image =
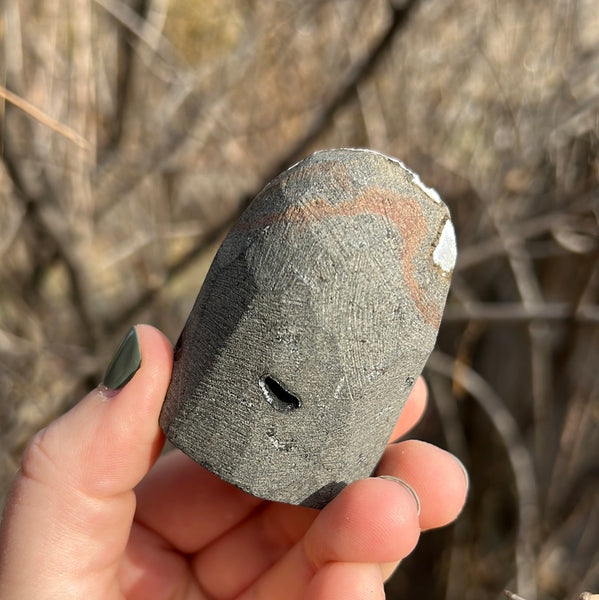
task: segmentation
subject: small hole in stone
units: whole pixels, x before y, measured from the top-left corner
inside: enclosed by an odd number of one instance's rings
[[[298,398],[283,387],[280,383],[270,376],[266,376],[259,379],[259,384],[268,403],[276,410],[280,412],[289,412],[298,408],[302,405]]]

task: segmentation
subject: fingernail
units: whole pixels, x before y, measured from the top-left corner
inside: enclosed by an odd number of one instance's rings
[[[460,467],[463,473],[466,484],[466,488],[468,491],[469,487],[469,482],[470,480],[468,472],[465,466],[464,465],[456,456],[452,455],[453,457]]]
[[[420,500],[417,494],[413,488],[409,484],[403,480],[396,477],[391,476],[387,475],[379,476],[377,478],[386,479],[392,481],[401,485],[409,491],[412,495],[416,503],[417,507],[417,514],[420,515],[421,509],[421,505]]]
[[[140,367],[141,363],[141,353],[138,335],[135,327],[132,327],[123,339],[107,369],[102,384],[107,388],[113,390],[119,390],[129,382]]]

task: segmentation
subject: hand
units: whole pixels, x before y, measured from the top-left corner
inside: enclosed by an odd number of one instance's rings
[[[415,546],[421,530],[442,526],[453,520],[461,510],[467,491],[467,478],[461,464],[449,454],[424,442],[406,441],[388,446],[376,472],[392,479],[375,477],[352,483],[321,511],[263,501],[223,482],[176,450],[157,460],[165,440],[158,426],[158,417],[170,378],[172,347],[163,335],[149,326],[137,326],[143,363],[135,375],[118,393],[99,386],[71,410],[38,434],[28,446],[7,503],[0,531],[0,597],[8,599],[76,598],[81,599],[213,599],[272,600],[285,599],[367,600],[384,598],[383,581]],[[422,415],[426,401],[426,386],[419,380],[394,431],[393,440],[405,433]]]

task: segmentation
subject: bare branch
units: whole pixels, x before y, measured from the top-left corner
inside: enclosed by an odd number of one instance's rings
[[[33,224],[48,240],[54,248],[57,255],[65,267],[71,288],[71,294],[74,308],[81,322],[83,334],[92,350],[96,345],[99,337],[98,329],[90,312],[86,289],[82,272],[77,259],[70,250],[70,246],[57,226],[61,218],[55,218],[42,209],[42,204],[36,196],[28,191],[27,186],[16,161],[12,157],[10,151],[11,145],[7,144],[4,150],[3,159],[6,169],[12,181],[15,191],[22,201],[25,207],[26,214]],[[49,184],[46,180],[44,194],[48,198],[53,195]]]
[[[518,590],[526,594],[529,600],[536,600],[537,594],[535,580],[535,569],[536,561],[533,544],[539,523],[537,488],[535,471],[531,457],[521,437],[517,423],[505,406],[503,401],[483,378],[471,368],[436,350],[431,356],[427,364],[428,368],[456,381],[476,400],[489,417],[502,439],[513,471],[517,494],[519,513],[519,529],[517,539],[516,558]]]
[[[522,222],[509,223],[512,234],[523,241],[550,231],[562,220],[572,213],[579,213],[590,210],[597,210],[599,206],[599,199],[594,191],[583,196],[578,195],[574,198],[564,198],[566,209],[532,217]],[[456,265],[456,272],[460,272],[485,262],[494,257],[504,255],[505,247],[499,235],[490,237],[479,243],[461,248]]]
[[[87,151],[91,151],[91,145],[84,137],[68,126],[54,119],[32,104],[4,87],[0,84],[0,97],[9,102],[35,120]]]
[[[155,297],[168,281],[191,265],[205,250],[208,246],[223,235],[232,225],[257,193],[262,189],[264,185],[287,167],[322,133],[337,111],[351,98],[356,86],[372,73],[382,58],[390,48],[394,39],[406,24],[411,13],[418,4],[418,0],[409,0],[401,8],[393,7],[393,15],[390,25],[375,48],[353,66],[345,80],[334,94],[328,104],[316,115],[306,134],[296,142],[263,180],[254,192],[248,194],[240,201],[238,210],[203,238],[183,256],[166,268],[166,276],[162,285],[145,290],[141,296],[109,321],[106,326],[111,331],[120,328],[144,308],[150,305]],[[198,116],[198,102],[190,103],[191,98],[185,102],[191,104],[194,118]]]
[[[130,6],[119,0],[93,0],[101,7],[146,45],[149,49],[163,60],[174,69],[186,66],[176,49],[172,45],[163,35],[161,31],[157,29],[150,23],[141,18]]]
[[[299,139],[288,151],[282,160],[276,163],[266,181],[271,179],[298,159],[308,150],[310,146],[326,129],[339,109],[351,100],[357,87],[376,70],[382,59],[390,49],[397,35],[407,24],[410,16],[418,4],[418,0],[409,0],[400,7],[396,7],[392,2],[392,18],[389,26],[375,47],[364,57],[355,63],[329,101],[313,119],[304,136]]]
[[[570,320],[583,323],[599,323],[599,306],[590,305],[586,304],[578,307],[565,303],[555,303],[545,302],[530,304],[526,306],[522,303],[489,303],[469,302],[463,305],[447,304],[443,318],[445,322],[456,322],[471,321],[504,323],[528,323],[532,321],[563,321]]]

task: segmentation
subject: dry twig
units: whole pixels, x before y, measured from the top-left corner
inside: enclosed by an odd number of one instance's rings
[[[0,98],[4,99],[32,118],[75,144],[84,150],[91,151],[91,145],[86,139],[70,127],[51,117],[43,111],[32,104],[6,88],[0,84]]]
[[[450,357],[435,350],[427,363],[428,368],[445,376],[456,380],[462,388],[472,395],[487,414],[501,437],[510,461],[516,486],[519,515],[519,529],[517,538],[516,557],[518,590],[527,595],[532,600],[536,599],[536,561],[533,541],[537,533],[539,521],[537,492],[535,471],[531,457],[522,439],[516,422],[505,406],[502,400],[485,380],[471,368],[456,361]]]
[[[392,6],[392,21],[378,43],[370,52],[353,66],[330,100],[313,119],[305,135],[295,142],[280,161],[276,164],[269,175],[265,176],[255,190],[246,196],[239,202],[237,210],[205,236],[181,257],[165,268],[165,279],[161,284],[146,290],[134,301],[116,314],[106,324],[107,330],[111,332],[122,329],[123,325],[133,319],[136,314],[151,304],[157,295],[171,279],[189,267],[206,249],[210,244],[219,239],[232,225],[258,192],[262,189],[267,182],[292,163],[318,136],[322,134],[338,110],[351,98],[356,87],[373,72],[390,47],[396,36],[407,23],[411,13],[418,4],[418,0],[411,0],[399,8]],[[194,114],[198,115],[196,107]],[[172,147],[166,154],[170,154]],[[160,152],[161,157],[165,154]]]

